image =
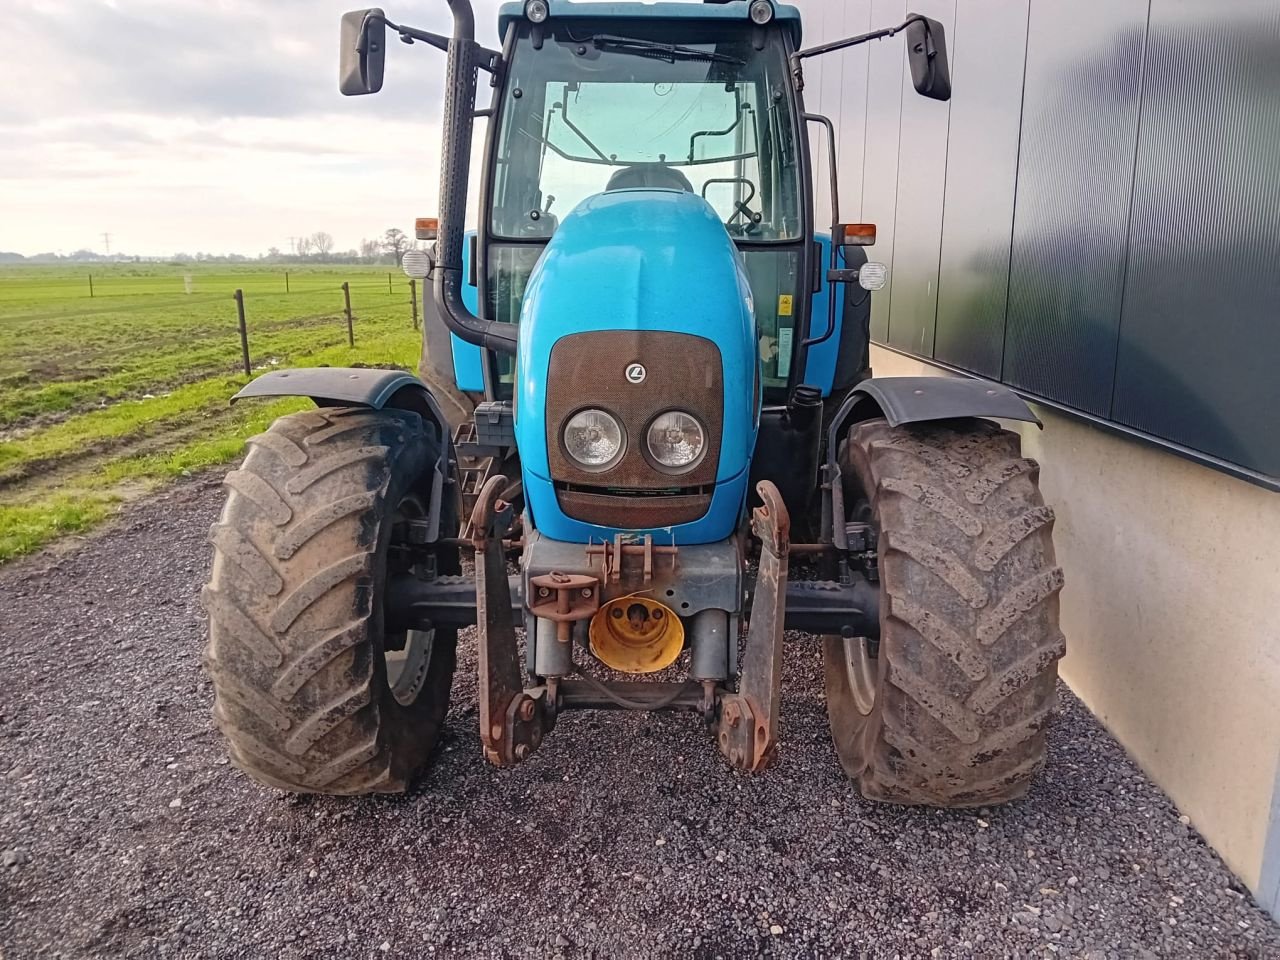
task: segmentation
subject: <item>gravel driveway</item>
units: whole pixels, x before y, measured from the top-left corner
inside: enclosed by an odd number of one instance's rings
[[[752,777],[727,770],[696,717],[569,714],[530,763],[501,773],[482,763],[476,725],[474,645],[464,639],[449,721],[437,763],[414,795],[400,798],[298,800],[261,789],[228,766],[209,717],[211,693],[198,665],[205,627],[196,597],[209,559],[204,536],[222,501],[216,481],[199,478],[128,510],[119,526],[62,558],[35,560],[0,574],[0,917],[0,957],[396,957],[451,956],[742,957],[746,956],[1204,958],[1280,958],[1280,932],[1165,797],[1068,693],[1052,739],[1050,765],[1030,797],[1005,809],[951,813],[875,806],[862,801],[839,771],[826,729],[816,642],[796,642],[786,670],[782,760],[765,775]]]

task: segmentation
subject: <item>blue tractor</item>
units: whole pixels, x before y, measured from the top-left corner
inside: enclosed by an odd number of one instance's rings
[[[288,791],[352,794],[404,790],[427,763],[444,721],[459,629],[475,627],[481,748],[498,767],[529,758],[567,709],[697,712],[730,766],[758,772],[776,755],[784,646],[821,641],[836,757],[868,798],[899,803],[973,807],[1019,797],[1042,765],[1060,655],[1057,568],[1035,461],[1021,457],[1019,437],[988,419],[1036,420],[1022,399],[997,384],[965,378],[872,378],[869,361],[869,296],[885,282],[885,267],[866,260],[875,227],[839,220],[832,123],[804,108],[804,61],[857,43],[904,34],[913,87],[926,98],[951,96],[943,26],[924,16],[858,37],[805,49],[798,10],[766,0],[697,3],[530,0],[501,8],[501,51],[477,45],[469,0],[447,0],[454,22],[450,37],[394,23],[376,8],[343,16],[340,91],[350,96],[381,88],[387,36],[447,51],[439,215],[416,225],[432,248],[405,256],[406,272],[424,279],[424,346],[420,377],[393,370],[331,368],[269,372],[237,396],[307,395],[317,408],[282,418],[250,442],[212,536],[216,559],[206,591],[216,718],[238,766],[260,781]],[[825,128],[833,207],[828,225],[816,223],[809,127]],[[464,227],[475,119],[487,119],[476,231]],[[489,107],[475,107],[480,75],[494,90]]]

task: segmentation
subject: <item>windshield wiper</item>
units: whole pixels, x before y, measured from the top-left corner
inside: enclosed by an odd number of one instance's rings
[[[608,49],[618,52],[632,54],[673,63],[677,60],[684,60],[731,63],[741,66],[745,65],[745,61],[725,54],[677,44],[668,44],[652,41],[605,34],[596,34],[586,38],[575,38],[570,33],[569,38],[576,43],[590,42],[600,49]]]

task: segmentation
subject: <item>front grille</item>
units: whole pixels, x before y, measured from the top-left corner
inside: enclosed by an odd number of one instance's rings
[[[707,338],[682,333],[622,330],[581,333],[564,337],[554,345],[550,358],[546,407],[546,438],[550,471],[562,510],[573,519],[610,526],[636,528],[690,522],[706,514],[718,467],[723,423],[723,370],[719,348]],[[707,453],[693,470],[674,476],[655,467],[643,453],[644,431],[653,416],[674,407],[694,414],[706,429]],[[587,406],[604,408],[618,418],[627,434],[627,447],[620,460],[606,471],[586,471],[566,454],[562,445],[562,428],[569,415]],[[643,364],[647,373],[642,384],[629,383],[625,371],[633,363]]]
[[[614,527],[644,528],[666,526],[692,522],[704,516],[709,508],[712,497],[710,493],[702,493],[640,496],[623,493],[596,493],[558,488],[556,492],[559,505],[565,515],[584,522]]]

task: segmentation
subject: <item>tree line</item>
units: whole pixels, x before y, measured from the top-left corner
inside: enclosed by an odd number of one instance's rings
[[[334,238],[328,232],[318,231],[309,235],[291,237],[288,251],[275,246],[255,257],[242,254],[225,254],[177,252],[166,256],[142,256],[119,253],[104,255],[88,249],[77,250],[70,254],[49,252],[28,256],[12,252],[0,251],[0,263],[128,263],[146,261],[186,263],[193,262],[270,262],[385,263],[399,265],[406,251],[420,247],[419,243],[398,228],[391,227],[376,239],[362,239],[358,248],[336,251]]]

